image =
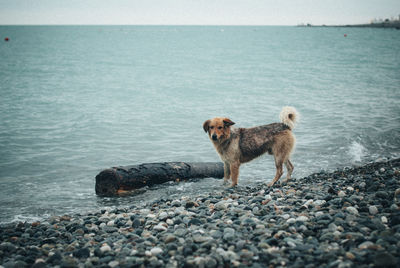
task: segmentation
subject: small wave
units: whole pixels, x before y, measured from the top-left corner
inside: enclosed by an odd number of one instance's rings
[[[8,221],[1,222],[1,224],[9,224],[19,222],[25,222],[29,223],[36,222],[44,221],[45,219],[50,217],[49,213],[41,216],[34,216],[32,215],[28,216],[20,214],[17,215],[14,215],[12,219]]]
[[[351,156],[352,162],[361,162],[367,153],[367,149],[360,143],[356,141],[353,141],[349,147],[348,154]]]

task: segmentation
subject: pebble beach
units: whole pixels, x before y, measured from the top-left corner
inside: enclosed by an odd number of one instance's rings
[[[107,209],[83,215],[70,215],[54,216],[42,222],[19,222],[0,226],[0,267],[202,267],[400,267],[400,159],[388,160],[382,160],[359,167],[344,168],[331,172],[320,172],[271,187],[261,184],[254,187],[239,186],[196,196],[184,196],[178,199],[161,199],[141,207],[137,206],[115,209]]]

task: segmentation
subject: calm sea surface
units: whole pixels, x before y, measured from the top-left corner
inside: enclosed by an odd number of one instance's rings
[[[148,26],[24,27],[0,27],[0,222],[39,220],[54,215],[88,212],[107,207],[146,203],[159,197],[177,197],[202,193],[219,188],[221,181],[212,178],[194,182],[157,186],[140,195],[123,198],[99,198],[94,193],[95,177],[101,170],[113,166],[170,161],[220,161],[202,127],[203,121],[215,116],[228,116],[239,126],[246,127],[276,122],[282,106],[289,105],[296,107],[302,119],[294,131],[297,138],[297,146],[292,158],[295,168],[294,177],[300,178],[313,172],[364,163],[381,158],[400,157],[400,31],[385,29],[271,27],[152,27]],[[250,185],[271,180],[275,171],[272,156],[264,156],[242,167],[239,185]]]

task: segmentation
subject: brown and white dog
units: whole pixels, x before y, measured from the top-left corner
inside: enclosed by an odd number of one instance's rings
[[[204,122],[203,127],[204,131],[209,133],[209,137],[221,158],[224,164],[224,182],[226,183],[231,178],[232,182],[231,186],[237,185],[240,165],[256,158],[267,152],[275,157],[276,174],[274,178],[267,186],[271,186],[279,180],[283,173],[283,164],[285,164],[287,171],[287,180],[289,180],[294,169],[293,165],[290,161],[290,156],[295,144],[295,137],[292,132],[298,117],[297,111],[292,107],[283,107],[280,115],[281,123],[276,123],[250,128],[237,128],[230,127],[235,124],[228,118],[217,117]]]

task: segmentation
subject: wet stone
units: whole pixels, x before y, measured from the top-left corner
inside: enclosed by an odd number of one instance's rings
[[[375,195],[377,198],[384,199],[388,199],[389,195],[387,192],[383,191],[379,191],[378,192],[377,191]]]
[[[132,226],[135,228],[137,228],[141,226],[141,223],[139,219],[135,218],[133,221]]]
[[[187,200],[189,201],[186,201],[185,207],[188,208],[194,207],[195,206],[195,202],[191,200]]]
[[[396,266],[398,263],[397,259],[391,254],[386,252],[379,252],[381,253],[377,253],[374,257],[374,264],[378,267],[396,267]]]
[[[89,248],[82,248],[77,250],[76,249],[73,253],[73,256],[77,258],[88,258],[90,256],[90,252]]]
[[[188,223],[188,225],[202,225],[203,223],[200,219],[196,218],[192,218]]]

